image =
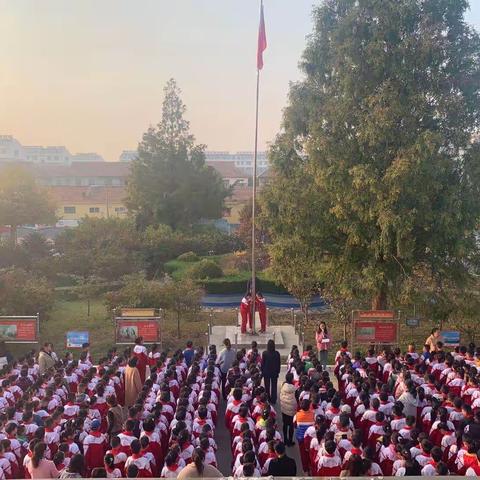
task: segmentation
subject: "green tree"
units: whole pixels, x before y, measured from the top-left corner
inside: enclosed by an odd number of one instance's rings
[[[138,147],[138,157],[131,163],[131,174],[128,185],[128,209],[135,214],[138,226],[144,228],[149,225],[165,224],[175,228],[192,225],[202,219],[216,219],[222,216],[224,200],[229,193],[220,176],[211,168],[205,165],[204,145],[196,145],[194,136],[190,133],[188,121],[184,119],[186,108],[180,97],[180,90],[172,78],[166,85],[161,122],[156,126],[148,129]]]
[[[314,259],[311,255],[311,250],[297,237],[293,237],[285,242],[276,242],[272,247],[270,251],[272,260],[272,266],[271,271],[277,282],[281,284],[299,301],[301,309],[304,315],[305,325],[308,321],[308,316],[309,306],[313,297],[319,292],[319,282],[317,272],[312,268],[315,264]]]
[[[56,239],[55,246],[60,256],[60,262],[63,267],[63,272],[77,275],[86,279],[91,276],[96,276],[109,281],[117,280],[122,276],[139,270],[142,265],[140,252],[141,248],[141,243],[133,224],[130,220],[114,218],[105,219],[85,218],[77,228],[67,230]]]
[[[17,166],[8,166],[2,168],[0,176],[0,225],[6,225],[10,226],[11,232],[10,236],[12,245],[15,245],[17,240],[17,229],[19,225],[46,223],[51,223],[55,222],[55,206],[49,198],[46,192],[36,185],[34,178],[24,168]]]
[[[182,318],[185,320],[191,319],[199,312],[203,292],[196,284],[193,280],[187,278],[177,282],[167,277],[161,281],[157,280],[147,280],[143,273],[138,273],[124,277],[124,286],[119,290],[115,292],[109,292],[106,296],[106,305],[112,311],[120,307],[128,307],[161,308],[174,315],[177,321],[177,334],[180,338],[180,326]]]
[[[175,315],[177,322],[177,337],[180,338],[181,334],[181,320],[191,320],[200,312],[201,302],[203,292],[193,280],[187,278],[180,281],[174,281],[170,279],[166,280],[163,285],[163,307]]]
[[[37,276],[18,268],[12,268],[0,272],[0,314],[5,315],[36,315],[38,312],[43,317],[50,311],[53,306],[54,300],[54,292],[52,287],[45,278]]]
[[[466,281],[472,272],[478,253],[477,229],[480,210],[479,181],[479,147],[470,140],[480,122],[480,36],[463,20],[468,1],[408,0],[327,0],[314,10],[314,29],[300,65],[306,78],[291,87],[289,105],[285,111],[283,128],[269,154],[276,173],[265,194],[266,217],[274,247],[297,235],[312,258],[312,269],[318,273],[320,280],[338,291],[364,294],[371,298],[372,308],[386,308],[388,300],[421,265],[442,281],[453,279],[457,285]]]
[[[78,294],[79,298],[87,301],[87,316],[90,317],[91,309],[91,300],[97,296],[99,290],[99,286],[104,280],[98,277],[92,275],[87,277],[81,277],[77,286],[75,290]]]

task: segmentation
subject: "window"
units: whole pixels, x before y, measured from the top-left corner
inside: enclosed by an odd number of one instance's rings
[[[76,212],[76,207],[72,206],[65,206],[64,209],[64,213],[67,214],[75,214]]]
[[[115,211],[116,213],[120,213],[125,212],[125,207],[115,207]]]
[[[100,211],[99,207],[90,207],[89,210],[90,213],[99,213]]]

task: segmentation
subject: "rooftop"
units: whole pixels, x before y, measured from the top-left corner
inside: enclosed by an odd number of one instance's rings
[[[244,172],[239,169],[235,167],[234,163],[227,161],[222,161],[208,162],[207,160],[206,165],[215,169],[220,175],[223,178],[249,178]]]
[[[122,186],[117,187],[107,186],[96,186],[92,187],[84,186],[55,186],[45,188],[56,203],[61,204],[69,203],[76,204],[103,204],[107,202],[114,204],[115,203],[122,203],[126,196],[126,189]]]

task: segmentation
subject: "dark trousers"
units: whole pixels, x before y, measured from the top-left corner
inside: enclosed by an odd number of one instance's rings
[[[264,383],[267,395],[268,395],[269,399],[269,401],[273,404],[275,404],[277,400],[277,385],[278,377],[270,377],[264,376]]]
[[[226,384],[227,377],[227,373],[225,373],[221,372],[221,381],[222,395],[225,401],[227,398],[227,393],[225,388]]]
[[[294,431],[293,416],[287,415],[282,413],[283,433],[284,438],[284,442],[288,445],[292,443],[293,441]]]

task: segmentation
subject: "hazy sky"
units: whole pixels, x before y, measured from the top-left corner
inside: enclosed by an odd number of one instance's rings
[[[183,91],[183,98],[188,108],[187,116],[197,140],[212,150],[252,150],[253,144],[256,44],[258,24],[258,0],[0,0],[0,134],[12,134],[25,145],[66,145],[72,153],[96,151],[109,160],[116,160],[123,149],[134,149],[146,128],[160,119],[163,86],[170,76],[176,78]],[[290,80],[299,79],[297,64],[305,44],[305,37],[311,30],[311,9],[321,0],[264,0],[268,44],[262,76],[260,145],[262,149],[278,130]],[[480,0],[471,0],[472,7],[467,20],[480,28]]]

